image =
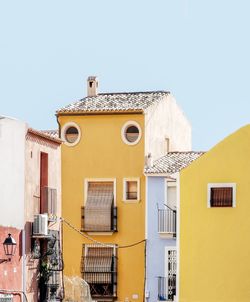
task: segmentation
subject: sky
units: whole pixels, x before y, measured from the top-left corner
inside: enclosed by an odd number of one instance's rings
[[[193,143],[193,150],[207,150],[225,137],[250,121],[250,41],[249,37],[250,25],[250,0],[96,0],[50,0],[36,1],[32,0],[12,1],[0,0],[0,114],[14,117],[28,122],[31,127],[38,129],[53,129],[57,127],[55,115],[56,109],[82,98],[86,95],[86,80],[89,75],[98,75],[100,92],[166,90],[172,93],[192,125]]]

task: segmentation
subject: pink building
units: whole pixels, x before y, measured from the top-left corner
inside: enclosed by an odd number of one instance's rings
[[[60,226],[59,220],[61,213],[61,176],[60,149],[61,141],[50,133],[46,133],[30,129],[26,123],[8,117],[0,117],[0,236],[0,301],[25,301],[24,296],[30,301],[42,301],[56,299],[60,300],[62,262],[61,257]],[[9,233],[16,243],[14,256],[7,257],[2,244]]]

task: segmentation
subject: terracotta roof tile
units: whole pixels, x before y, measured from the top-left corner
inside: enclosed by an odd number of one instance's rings
[[[185,152],[170,152],[155,161],[154,162],[152,167],[146,167],[144,171],[145,173],[150,174],[159,174],[163,173],[172,174],[178,172],[182,169],[186,167],[190,164],[195,160],[205,153],[206,152],[187,151]]]
[[[115,93],[100,93],[96,96],[92,97],[86,97],[74,103],[68,105],[58,110],[57,109],[57,114],[66,113],[89,112],[114,112],[139,111],[143,111],[155,103],[159,102],[163,97],[167,96],[170,92],[162,91],[151,91],[147,92]]]

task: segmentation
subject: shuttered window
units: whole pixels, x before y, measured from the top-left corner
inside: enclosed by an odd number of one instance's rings
[[[210,206],[213,207],[232,207],[233,205],[233,188],[231,187],[214,187],[210,188],[211,192],[210,193]]]
[[[89,182],[88,184],[87,199],[86,203],[84,217],[85,215],[85,229],[89,231],[110,231],[112,228],[112,222],[111,217],[114,198],[114,186],[113,182]]]

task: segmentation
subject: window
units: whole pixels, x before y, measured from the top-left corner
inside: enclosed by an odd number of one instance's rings
[[[66,130],[65,134],[65,138],[68,143],[73,143],[77,140],[79,133],[78,134],[78,129],[75,127],[70,127]]]
[[[114,245],[103,246],[95,244],[89,244],[87,245],[83,245],[82,258],[82,276],[85,281],[89,284],[92,297],[105,298],[116,297],[117,283],[117,264],[116,249]]]
[[[141,130],[139,124],[134,121],[130,121],[126,123],[125,123],[122,129],[122,133],[121,133],[123,141],[127,144],[130,145],[134,145],[138,143],[141,137]]]
[[[79,126],[75,123],[72,122],[65,124],[62,129],[62,137],[65,142],[66,145],[70,146],[74,146],[79,142],[80,138],[80,134],[81,134]]]
[[[13,300],[13,295],[11,294],[2,294],[1,292],[0,297],[0,301],[3,302],[12,302]]]
[[[177,196],[176,181],[171,181],[167,180],[166,183],[166,195],[165,199],[166,203],[172,210],[176,209],[177,200]]]
[[[232,183],[216,183],[214,184],[208,184],[208,207],[235,207],[236,205],[236,184]]]
[[[139,185],[140,183],[138,178],[132,178],[130,179],[126,178],[125,180],[124,178],[123,191],[123,200],[126,201],[136,202],[140,200],[140,194]]]
[[[114,205],[114,196],[115,182],[110,180],[106,180],[100,181],[92,179],[94,180],[85,180],[85,191],[86,197],[85,206],[83,207],[82,224],[82,230],[89,232],[110,232],[117,231],[117,209]]]

